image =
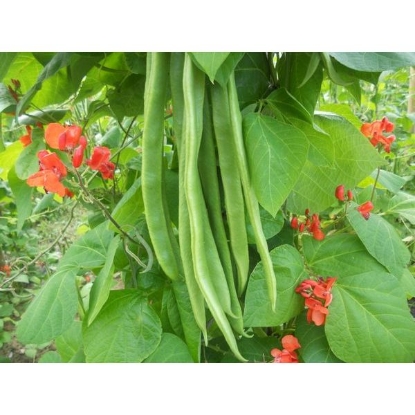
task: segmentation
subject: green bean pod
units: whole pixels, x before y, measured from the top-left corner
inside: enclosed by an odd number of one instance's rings
[[[184,131],[186,146],[186,162],[184,183],[189,214],[191,235],[191,245],[196,279],[212,314],[232,351],[239,360],[246,361],[239,352],[234,334],[225,313],[230,311],[230,303],[229,292],[226,284],[226,291],[218,288],[213,281],[218,279],[216,275],[211,275],[206,252],[210,244],[209,238],[213,236],[206,231],[208,220],[198,170],[198,155],[200,146],[203,121],[203,100],[205,88],[205,75],[193,65],[190,56],[186,53],[184,66],[183,85],[185,109],[185,126]],[[229,303],[225,305],[223,298]]]
[[[242,311],[238,298],[236,287],[230,250],[222,215],[222,205],[218,175],[217,162],[215,147],[215,142],[210,104],[208,97],[206,95],[204,107],[204,118],[202,138],[200,148],[199,169],[202,187],[210,224],[220,259],[227,282],[230,295],[232,316],[228,319],[235,331],[239,334],[244,335]],[[215,262],[208,262],[212,273],[216,273],[220,272],[214,268]]]
[[[277,284],[273,266],[266,239],[264,235],[260,218],[259,204],[252,186],[250,182],[248,166],[245,151],[242,129],[242,119],[240,111],[235,81],[234,73],[232,73],[229,79],[227,86],[229,97],[229,106],[231,118],[231,122],[233,131],[232,138],[235,144],[236,154],[248,214],[253,230],[257,248],[263,264],[269,297],[272,309],[275,312],[277,299]]]
[[[179,166],[179,242],[184,276],[189,294],[191,305],[196,322],[202,333],[206,345],[208,342],[206,323],[205,302],[203,295],[196,281],[194,272],[193,261],[191,250],[190,222],[184,190],[184,174],[186,162],[185,144],[183,132],[184,110],[183,83],[183,75],[184,53],[173,53],[171,57],[171,65],[170,78],[173,106],[173,123],[178,154]]]
[[[142,192],[146,219],[150,237],[158,261],[165,274],[171,279],[176,281],[179,277],[179,265],[177,260],[178,246],[174,237],[168,211],[166,207],[163,185],[163,160],[164,138],[164,114],[168,83],[169,69],[169,53],[147,53],[147,69],[145,89],[144,122],[142,142]]]
[[[238,294],[242,294],[246,286],[249,270],[249,260],[248,241],[245,220],[245,206],[237,160],[235,156],[235,145],[231,138],[233,133],[230,117],[228,95],[227,90],[223,89],[220,85],[216,84],[211,86],[211,91],[213,122],[218,152],[219,164],[223,187],[230,241],[233,257],[237,268],[238,284]]]

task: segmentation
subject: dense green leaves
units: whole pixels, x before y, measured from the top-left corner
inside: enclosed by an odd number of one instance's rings
[[[270,303],[262,263],[257,264],[250,277],[248,284],[245,302],[244,323],[245,327],[255,327],[276,326],[285,322],[299,313],[303,306],[302,297],[293,291],[302,280],[307,278],[301,256],[296,249],[288,245],[281,245],[270,252],[274,270],[277,280],[277,290],[278,294],[276,311],[273,312]]]
[[[376,168],[384,162],[377,152],[356,128],[346,120],[336,115],[327,114],[315,116],[315,122],[324,132],[330,135],[334,148],[334,166],[316,166],[308,160],[302,169],[297,182],[288,200],[288,209],[293,212],[302,213],[307,208],[314,212],[318,212],[327,208],[335,202],[334,191],[338,185],[342,184],[347,188],[352,188]]]
[[[136,290],[122,290],[118,291],[111,291],[110,296],[101,311],[90,326],[84,329],[84,348],[87,362],[102,363],[119,362],[117,363],[128,362],[133,363],[142,361],[155,351],[161,340],[162,331],[160,321],[156,313],[148,304],[147,300]]]
[[[308,149],[308,142],[306,137],[299,129],[266,116],[254,114],[248,114],[243,121],[245,143],[252,184],[259,202],[271,215],[275,215],[294,186],[306,160]]]
[[[384,362],[407,363],[412,362],[415,354],[415,323],[406,305],[406,296],[393,276],[384,272],[369,271],[365,273],[339,278],[333,288],[333,301],[329,308],[329,314],[326,319],[325,330],[328,342],[331,349],[338,358],[347,362]]]
[[[83,236],[69,248],[62,259],[56,272],[48,281],[26,311],[18,325],[17,335],[20,341],[24,343],[40,344],[53,339],[62,333],[70,327],[77,311],[78,297],[75,281],[75,277],[80,270],[90,270],[102,266],[106,260],[107,248],[112,238],[113,232],[106,230],[106,223],[92,230]]]
[[[216,74],[221,66],[229,56],[229,52],[195,52],[190,54],[193,61],[201,70],[207,74],[209,78],[212,83],[214,82]]]
[[[375,214],[371,214],[368,220],[365,220],[356,208],[356,204],[353,204],[351,209],[347,212],[347,217],[350,223],[367,250],[377,261],[383,265],[393,274],[397,277],[401,276],[410,259],[410,254],[404,243],[402,242],[393,226],[383,218]]]

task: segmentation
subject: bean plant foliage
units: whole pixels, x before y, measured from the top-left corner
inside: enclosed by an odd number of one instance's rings
[[[52,206],[70,223],[78,207],[87,214],[76,238],[64,252],[52,274],[32,297],[17,326],[17,340],[23,344],[54,344],[54,348],[41,359],[46,362],[413,362],[415,358],[415,322],[407,302],[415,296],[414,253],[415,198],[413,192],[413,155],[407,153],[414,136],[397,128],[399,121],[387,112],[359,113],[363,85],[376,87],[384,73],[415,65],[415,53],[149,53],[9,53],[0,53],[0,106],[2,126],[0,148],[0,206],[13,201],[17,212],[12,225],[22,231],[35,214],[48,218]],[[29,267],[6,256],[11,240],[2,237],[1,291],[14,291]],[[324,103],[322,97],[336,87],[348,94],[353,104]],[[397,160],[407,160],[407,170],[397,169]]]

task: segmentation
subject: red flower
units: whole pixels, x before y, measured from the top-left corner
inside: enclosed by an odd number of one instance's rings
[[[329,312],[327,308],[331,303],[333,297],[331,291],[332,287],[336,280],[334,277],[329,277],[325,280],[320,277],[318,281],[312,280],[305,280],[294,290],[305,298],[305,305],[308,309],[307,316],[307,322],[313,322],[318,326],[319,326],[325,323],[325,319]]]
[[[348,201],[352,201],[353,199],[353,194],[351,190],[349,190],[348,189],[347,194]]]
[[[39,159],[39,171],[31,175],[26,181],[29,186],[34,187],[43,187],[48,192],[57,193],[60,197],[68,196],[72,198],[73,194],[59,181],[67,175],[67,169],[56,153],[51,153],[46,150],[40,150],[37,155]]]
[[[25,147],[32,143],[32,129],[30,126],[26,126],[26,128],[27,134],[20,137],[19,139],[22,143],[24,147]]]
[[[298,363],[298,356],[295,350],[302,347],[301,346],[296,337],[292,335],[285,335],[281,340],[283,351],[277,348],[271,349],[270,353],[274,358],[273,363]]]
[[[68,126],[64,126],[58,123],[52,123],[47,126],[45,133],[45,139],[47,143],[51,148],[56,149],[67,151],[72,151],[78,144],[81,136],[82,128],[76,125]]]
[[[291,221],[291,227],[294,229],[298,229],[299,224],[298,223],[298,219],[297,217],[293,217]]]
[[[345,199],[345,189],[344,185],[340,185],[336,187],[335,192],[335,197],[340,201],[344,201]]]
[[[113,163],[109,161],[111,154],[109,148],[105,147],[95,147],[92,154],[91,158],[86,161],[87,165],[93,170],[100,171],[104,179],[108,179],[113,178],[115,167]]]
[[[74,153],[73,151],[72,163],[75,168],[78,168],[82,163],[85,149],[87,145],[87,142],[85,137],[81,135],[79,142],[79,146],[75,148]]]
[[[384,150],[388,153],[390,152],[391,145],[396,139],[394,135],[386,137],[382,134],[385,132],[392,132],[394,128],[394,124],[389,121],[385,116],[382,120],[378,120],[371,123],[364,123],[361,128],[361,131],[364,136],[370,139],[371,144],[376,147],[379,144],[383,146]]]
[[[368,201],[364,203],[357,207],[357,209],[366,221],[367,220],[368,220],[370,216],[370,212],[373,210],[374,206],[372,202],[370,201]]]
[[[294,229],[298,229],[300,233],[304,232],[305,228],[309,232],[313,234],[313,238],[320,241],[324,239],[325,235],[321,228],[321,224],[320,219],[318,214],[313,214],[310,219],[309,213],[309,209],[305,210],[306,221],[300,223],[298,218],[294,216],[291,221],[291,227]]]
[[[0,272],[2,272],[6,274],[8,278],[10,276],[11,272],[11,267],[7,264],[5,264],[0,266]]]

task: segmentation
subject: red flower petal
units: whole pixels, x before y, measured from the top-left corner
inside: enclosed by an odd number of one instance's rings
[[[58,123],[51,123],[46,127],[45,134],[45,139],[47,143],[51,148],[55,149],[59,149],[59,136],[63,133],[64,133],[66,129],[67,128]]]

